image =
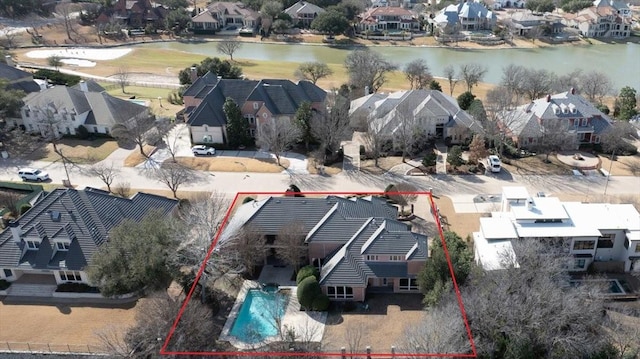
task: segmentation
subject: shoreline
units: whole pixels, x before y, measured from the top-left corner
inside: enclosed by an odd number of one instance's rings
[[[562,47],[566,46],[585,47],[608,45],[627,45],[631,44],[640,45],[640,37],[631,36],[623,41],[619,41],[608,39],[612,42],[595,39],[588,39],[589,43],[583,40],[571,42],[552,44],[541,42],[543,45],[533,43],[529,46],[503,44],[494,46],[486,46],[467,41],[459,42],[455,46],[424,44],[409,44],[410,40],[400,41],[393,44],[387,43],[382,44],[378,43],[369,43],[331,44],[315,42],[295,41],[280,41],[268,39],[262,42],[258,37],[243,37],[235,36],[234,39],[243,43],[253,43],[269,45],[287,45],[320,46],[335,48],[347,49],[368,47],[375,48],[431,48],[448,49],[458,51],[510,50],[539,49]],[[88,48],[86,49],[118,48],[123,47],[157,43],[181,43],[190,44],[219,42],[227,39],[232,36],[226,36],[215,38],[182,38],[137,40],[125,42],[117,42],[105,44],[87,43],[89,44],[58,44],[54,46],[48,45],[33,45],[19,46],[11,50],[46,49],[54,49],[58,48],[79,49]],[[524,42],[525,40],[518,39],[518,42]],[[393,41],[388,39],[386,42]]]

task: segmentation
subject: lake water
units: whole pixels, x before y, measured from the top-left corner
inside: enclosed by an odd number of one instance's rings
[[[640,90],[640,44],[628,43],[627,44],[577,45],[558,46],[532,49],[461,49],[426,47],[380,46],[371,48],[401,67],[412,60],[421,58],[426,60],[434,76],[443,76],[443,69],[448,65],[458,66],[467,63],[483,63],[489,70],[482,81],[495,84],[500,81],[502,68],[509,64],[517,64],[536,69],[545,68],[558,74],[565,74],[579,68],[585,71],[597,70],[607,73],[617,89],[628,85]],[[244,43],[240,49],[234,54],[234,58],[242,59],[286,61],[295,62],[320,61],[331,64],[342,64],[352,49],[331,47],[323,45],[257,43]],[[172,49],[209,56],[218,56],[226,59],[226,55],[217,53],[215,42],[190,43],[165,42],[136,45],[135,47]]]

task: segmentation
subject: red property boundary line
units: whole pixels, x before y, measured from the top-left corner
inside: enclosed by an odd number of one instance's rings
[[[444,233],[432,192],[425,192],[237,192],[232,202],[197,274],[194,283],[186,297],[160,351],[159,355],[188,355],[211,356],[237,356],[248,357],[256,355],[288,357],[296,356],[301,357],[317,356],[326,357],[343,357],[342,352],[268,352],[246,351],[210,352],[167,351],[167,348],[187,305],[190,300],[208,261],[219,239],[240,196],[250,195],[261,196],[267,195],[278,196],[309,195],[406,195],[427,195],[431,206],[431,212],[434,217],[447,261],[457,300],[459,306],[472,353],[394,353],[348,353],[347,356],[386,358],[395,357],[431,357],[470,358],[477,358],[477,352],[458,285],[455,276],[448,249],[444,237]]]

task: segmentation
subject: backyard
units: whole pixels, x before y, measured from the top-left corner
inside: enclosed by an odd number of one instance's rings
[[[72,162],[80,164],[93,164],[106,158],[119,147],[116,141],[110,138],[99,138],[92,140],[84,140],[67,138],[63,138],[57,145],[62,154]],[[59,155],[53,150],[53,145],[48,143],[42,151],[34,151],[27,159],[32,160],[55,162],[61,159]]]

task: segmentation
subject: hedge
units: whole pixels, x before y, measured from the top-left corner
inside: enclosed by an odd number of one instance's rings
[[[320,297],[324,295],[318,282],[315,277],[309,276],[301,281],[298,285],[297,290],[297,294],[298,300],[301,306],[307,309],[312,309],[314,302]]]
[[[306,265],[308,266],[303,267],[298,271],[296,279],[297,284],[300,285],[301,282],[308,277],[313,276],[317,281],[319,278],[319,273],[318,269],[314,266],[310,265]]]

